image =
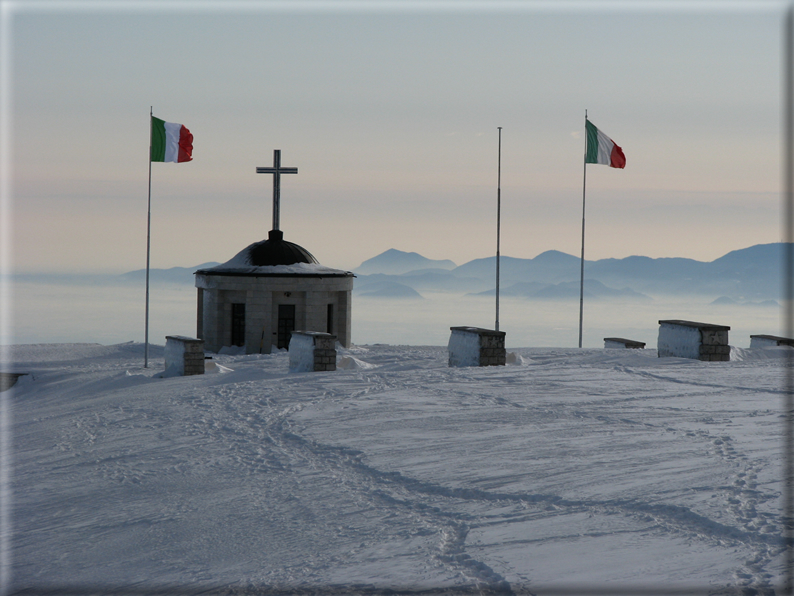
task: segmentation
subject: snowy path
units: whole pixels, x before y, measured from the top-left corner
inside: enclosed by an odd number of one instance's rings
[[[328,373],[287,374],[287,354],[216,357],[231,372],[184,378],[157,378],[163,362],[141,369],[142,345],[28,345],[16,348],[15,369],[34,373],[12,391],[14,423],[14,585],[18,588],[96,587],[107,594],[113,588],[201,587],[229,594],[255,593],[265,587],[369,593],[389,589],[476,589],[477,593],[537,593],[575,587],[708,589],[710,593],[734,593],[742,587],[769,594],[782,572],[780,520],[783,352],[736,350],[730,364],[655,358],[655,351],[548,349],[521,349],[521,366],[449,369],[445,348],[370,346],[347,351],[355,368]]]

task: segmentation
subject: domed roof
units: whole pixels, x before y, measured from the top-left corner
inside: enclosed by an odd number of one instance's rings
[[[290,265],[301,263],[318,264],[316,258],[304,248],[296,244],[283,240],[283,233],[279,230],[270,230],[268,239],[252,244],[243,251],[246,255],[247,264],[253,266],[267,266]]]
[[[209,268],[196,271],[197,275],[208,276],[294,277],[355,277],[351,272],[335,269],[321,265],[314,256],[301,246],[283,240],[283,233],[278,230],[270,230],[268,239],[251,244],[225,263]]]

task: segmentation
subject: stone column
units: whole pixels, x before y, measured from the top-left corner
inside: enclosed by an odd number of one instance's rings
[[[181,336],[166,336],[165,357],[165,372],[167,375],[180,376],[187,376],[191,375],[204,374],[204,355],[203,340]]]
[[[728,343],[728,332],[731,327],[683,320],[659,320],[660,327],[657,345],[657,356],[662,357],[679,357],[697,359],[704,361],[730,361],[730,347]]]
[[[336,371],[336,351],[335,347],[337,336],[325,333],[308,331],[292,331],[289,347],[289,372],[303,372]]]
[[[468,366],[481,366],[506,365],[505,332],[472,327],[451,327],[451,334],[448,346],[449,358],[449,366],[463,367]]]

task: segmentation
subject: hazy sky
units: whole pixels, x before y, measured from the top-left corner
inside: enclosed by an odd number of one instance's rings
[[[194,161],[185,164],[155,163],[152,167],[152,267],[192,266],[207,261],[225,261],[252,242],[265,238],[271,226],[272,176],[256,175],[255,167],[272,165],[273,149],[282,149],[282,165],[299,167],[299,175],[283,176],[281,226],[287,239],[305,246],[325,265],[349,269],[391,247],[457,263],[494,254],[496,240],[497,127],[502,126],[502,255],[529,258],[551,248],[578,255],[581,241],[584,114],[625,150],[626,170],[587,165],[587,259],[638,255],[712,260],[732,250],[781,240],[781,98],[783,2],[682,2],[569,3],[392,3],[3,2],[4,49],[5,115],[14,135],[3,129],[11,174],[5,216],[13,225],[13,264],[18,271],[126,271],[145,267],[150,105],[158,118],[186,125],[194,135]]]

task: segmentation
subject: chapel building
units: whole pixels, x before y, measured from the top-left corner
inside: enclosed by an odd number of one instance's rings
[[[351,346],[351,302],[354,273],[323,266],[303,247],[285,240],[279,226],[279,176],[284,173],[297,173],[297,168],[280,167],[280,150],[275,150],[273,168],[257,168],[257,173],[274,173],[274,208],[273,227],[267,239],[251,244],[226,263],[194,272],[197,290],[197,337],[203,339],[206,351],[217,352],[228,346],[244,346],[246,354],[270,353],[273,347],[280,349],[288,348],[291,332],[295,330],[321,332],[335,335],[343,347]]]

